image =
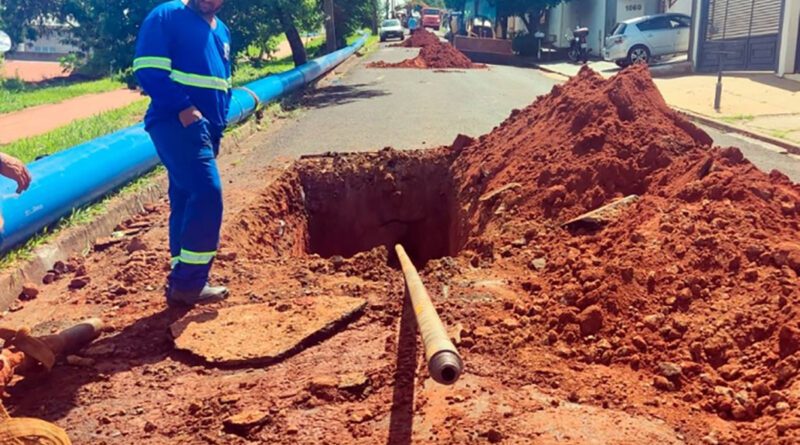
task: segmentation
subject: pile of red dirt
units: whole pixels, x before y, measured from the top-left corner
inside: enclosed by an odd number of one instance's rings
[[[425,29],[421,29],[410,35],[412,36],[401,43],[392,46],[398,47],[415,48],[421,48],[430,45],[441,43],[441,41],[437,35]]]
[[[574,79],[522,110],[515,110],[505,122],[477,140],[461,136],[452,147],[420,153],[385,152],[301,163],[269,190],[265,207],[249,213],[268,216],[243,219],[243,226],[230,232],[232,240],[256,236],[257,256],[271,253],[313,253],[313,215],[325,216],[328,226],[357,227],[359,215],[383,218],[363,234],[388,229],[361,250],[400,242],[428,249],[432,244],[418,234],[438,233],[447,245],[416,255],[424,260],[453,256],[456,260],[428,268],[426,280],[448,281],[459,263],[508,277],[522,297],[488,313],[446,303],[442,312],[467,323],[466,332],[474,338],[496,322],[504,327],[467,344],[470,356],[500,354],[508,366],[507,381],[522,385],[530,381],[531,362],[522,354],[506,355],[525,346],[525,338],[543,342],[543,347],[573,366],[594,365],[631,368],[639,375],[638,380],[610,383],[623,393],[641,384],[641,379],[682,406],[668,410],[703,411],[729,421],[746,421],[725,439],[730,443],[795,443],[800,437],[800,294],[797,281],[800,274],[800,188],[779,172],[761,173],[735,148],[713,148],[710,137],[667,106],[644,67],[633,67],[607,81],[586,67]],[[640,197],[611,222],[601,227],[565,228],[565,221],[631,194]],[[335,209],[305,209],[308,202],[344,204],[351,201],[387,204],[336,216]],[[430,190],[440,206],[412,206],[428,200],[419,191]],[[338,240],[354,237],[344,231],[327,235]],[[273,226],[253,233],[260,220]],[[420,165],[436,165],[437,171],[421,171]],[[623,403],[615,399],[604,399],[604,404]],[[263,234],[282,233],[281,240]],[[694,426],[693,437],[705,435]],[[325,192],[312,184],[326,183]]]
[[[512,242],[537,247],[512,256],[536,272],[521,278],[532,302],[525,306],[539,315],[538,335],[556,348],[565,347],[585,363],[624,364],[651,372],[650,382],[659,390],[682,393],[683,400],[698,408],[735,421],[753,421],[742,426],[734,443],[793,443],[800,439],[800,294],[797,287],[800,274],[800,188],[777,170],[767,174],[752,166],[737,148],[711,148],[711,138],[668,107],[644,68],[634,67],[607,81],[586,67],[575,78],[523,110],[515,112],[499,127],[459,151],[453,169],[467,250],[504,252]],[[558,224],[629,194],[642,198],[604,229],[568,231]]]
[[[417,57],[396,63],[388,63],[381,61],[371,63],[368,66],[372,68],[407,68],[430,69],[463,69],[484,68],[486,65],[475,64],[465,55],[450,44],[439,41],[438,39],[434,42],[430,42],[421,47],[420,53]]]

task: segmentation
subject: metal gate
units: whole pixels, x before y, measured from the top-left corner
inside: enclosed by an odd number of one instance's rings
[[[795,65],[795,73],[800,73],[800,30],[798,33],[798,40],[796,48]]]
[[[714,72],[721,66],[723,70],[736,71],[776,71],[778,62],[782,16],[784,0],[702,0],[700,39],[698,58],[698,71],[707,72]]]

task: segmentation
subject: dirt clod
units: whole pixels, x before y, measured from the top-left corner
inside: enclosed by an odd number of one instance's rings
[[[90,280],[90,278],[85,276],[83,277],[78,277],[73,279],[69,284],[69,288],[73,290],[76,290],[81,289],[85,287],[89,284]]]
[[[35,299],[39,295],[40,291],[38,287],[33,283],[28,282],[23,285],[22,290],[20,295],[20,299],[25,301]]]
[[[578,315],[578,322],[580,326],[581,334],[585,336],[597,334],[601,330],[603,323],[604,317],[602,309],[596,305],[588,307]]]
[[[255,409],[246,410],[226,418],[223,423],[226,431],[236,434],[245,434],[269,421],[269,414],[268,412]]]

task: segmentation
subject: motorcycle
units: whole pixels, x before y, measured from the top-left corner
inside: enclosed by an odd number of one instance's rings
[[[589,47],[588,42],[589,29],[585,27],[578,27],[573,31],[573,35],[570,41],[570,47],[568,53],[568,57],[573,62],[577,62],[582,61],[584,64],[588,62],[588,57],[591,50]]]

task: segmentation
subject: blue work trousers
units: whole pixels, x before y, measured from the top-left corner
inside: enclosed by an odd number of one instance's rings
[[[175,120],[161,121],[151,125],[147,128],[162,162],[168,170],[171,213],[169,221],[169,240],[173,267],[169,279],[169,288],[180,291],[199,291],[206,285],[218,246],[223,212],[223,204],[221,182],[215,158],[218,154],[221,134],[213,135],[209,123],[204,118],[184,128],[176,116]]]

